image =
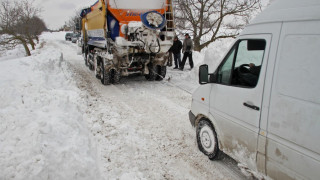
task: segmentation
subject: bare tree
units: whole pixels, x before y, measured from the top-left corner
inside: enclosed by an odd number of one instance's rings
[[[20,7],[21,11],[20,12],[20,20],[17,29],[19,34],[23,34],[25,37],[27,41],[31,46],[34,51],[35,48],[35,44],[33,40],[34,36],[34,26],[37,25],[35,21],[34,21],[36,16],[37,18],[41,10],[38,8],[33,6],[34,1],[26,0],[20,0],[17,4],[16,2],[16,6]]]
[[[14,5],[16,4],[11,3],[7,0],[6,0],[2,2],[1,1],[0,21],[0,34],[2,38],[1,39],[0,45],[10,47],[15,47],[18,43],[23,45],[25,49],[27,56],[30,56],[31,54],[26,41],[22,34],[17,34],[16,29],[18,22],[19,24],[21,8]]]
[[[181,31],[178,33],[184,33],[188,32],[193,37],[194,45],[194,50],[199,51],[211,43],[218,39],[227,38],[233,38],[237,36],[242,28],[247,24],[250,18],[252,13],[260,10],[261,6],[261,0],[177,0],[176,7],[176,12],[175,17],[177,24],[176,23],[177,29]]]
[[[82,10],[81,8],[80,10],[76,10],[73,16],[71,16],[69,20],[66,22],[65,23],[60,29],[60,30],[69,31],[79,32],[81,27],[80,26],[81,21],[80,14]]]
[[[33,50],[35,49],[35,45],[34,40],[36,40],[38,44],[39,40],[38,36],[42,34],[41,33],[47,29],[45,23],[39,17],[35,16],[34,16],[30,18],[22,18],[22,21],[19,21],[18,25],[17,26],[21,28],[17,28],[17,33],[22,34],[24,35],[27,41],[31,46]]]
[[[6,1],[1,2],[0,9],[0,33],[1,37],[0,41],[0,45],[11,48],[18,44],[22,44],[26,52],[27,57],[28,56],[32,55],[28,46],[29,43],[32,47],[34,49],[35,44],[33,39],[37,39],[40,33],[45,29],[45,25],[42,20],[38,17],[39,9],[34,7],[32,3],[27,0],[17,1],[12,2],[8,0],[4,0]]]
[[[30,31],[32,38],[36,40],[37,42],[38,44],[39,42],[39,37],[43,31],[47,30],[46,23],[45,25],[44,21],[37,16],[35,16],[31,18],[30,23]]]

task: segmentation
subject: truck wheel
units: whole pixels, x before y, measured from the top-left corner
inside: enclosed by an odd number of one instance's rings
[[[104,85],[109,85],[111,83],[111,79],[109,71],[107,71],[105,70],[103,62],[100,64],[102,65],[101,68],[101,83]]]
[[[100,67],[102,67],[101,64],[102,62],[101,57],[98,56],[97,59],[97,63],[95,71],[96,77],[97,79],[101,79],[102,68]]]
[[[209,157],[209,159],[213,160],[218,158],[218,154],[219,152],[217,136],[215,131],[211,123],[204,119],[202,121],[201,119],[196,129],[197,141],[198,146],[199,150]]]
[[[166,66],[157,66],[157,73],[156,80],[160,81],[164,79],[166,75]]]
[[[88,49],[83,46],[83,51],[84,51],[83,55],[86,67],[87,65],[88,67]]]
[[[153,66],[150,62],[148,65],[149,70],[149,74],[145,75],[145,78],[150,81],[154,81],[156,79],[157,73],[156,75],[157,71],[157,66]]]
[[[87,58],[87,64],[89,68],[89,70],[93,71],[94,69],[94,65],[92,63],[94,59],[94,55],[90,54],[89,55]]]
[[[113,83],[116,84],[118,84],[120,81],[120,76],[121,78],[120,73],[120,72],[114,69],[111,70],[111,71]]]
[[[93,66],[90,62],[89,65],[89,70],[93,71],[94,69],[94,64]]]

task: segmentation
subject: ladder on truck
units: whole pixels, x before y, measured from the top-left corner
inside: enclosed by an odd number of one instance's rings
[[[173,3],[172,0],[167,0],[166,7],[164,7],[168,10],[165,13],[165,18],[167,22],[166,21],[166,25],[165,27],[166,31],[174,31],[175,29],[174,16],[173,11],[174,11],[173,7]]]

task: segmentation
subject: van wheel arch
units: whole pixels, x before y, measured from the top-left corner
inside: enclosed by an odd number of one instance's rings
[[[212,123],[209,119],[202,117],[197,120],[196,127],[196,137],[199,150],[205,154],[211,160],[217,160],[221,158],[221,154],[222,154],[219,148],[219,145],[218,136]]]

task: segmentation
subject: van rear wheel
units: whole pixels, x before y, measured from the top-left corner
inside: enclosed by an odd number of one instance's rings
[[[219,153],[218,142],[216,133],[211,123],[208,121],[204,119],[202,121],[201,119],[196,129],[197,141],[198,146],[199,150],[209,157],[209,159],[213,160],[218,159],[219,155],[218,156]]]

